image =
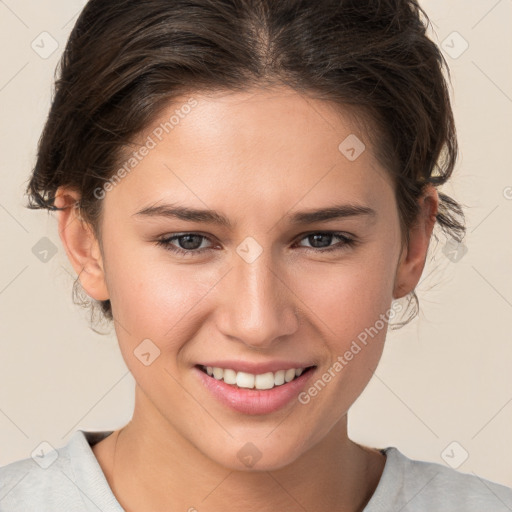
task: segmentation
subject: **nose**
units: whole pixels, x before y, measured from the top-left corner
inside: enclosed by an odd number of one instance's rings
[[[264,250],[255,261],[249,262],[235,255],[234,268],[230,271],[220,291],[221,305],[217,312],[217,327],[226,337],[239,341],[254,350],[260,350],[267,349],[279,339],[291,335],[296,332],[299,324],[296,305],[298,299],[294,294],[289,272],[283,271],[280,267],[273,264],[270,251]]]

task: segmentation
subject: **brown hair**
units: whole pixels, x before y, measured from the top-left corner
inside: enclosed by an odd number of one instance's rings
[[[89,0],[76,22],[62,57],[52,105],[39,143],[37,159],[28,187],[29,207],[53,210],[56,190],[60,186],[69,186],[79,191],[81,214],[93,227],[100,240],[101,201],[94,192],[114,174],[121,155],[134,139],[173,98],[197,91],[239,91],[276,84],[284,84],[299,92],[334,102],[342,107],[353,106],[375,131],[375,152],[393,178],[402,232],[406,239],[418,213],[418,199],[427,184],[442,185],[450,178],[457,158],[457,141],[447,84],[442,70],[448,66],[438,47],[425,35],[430,21],[415,0]],[[465,234],[464,217],[460,204],[439,191],[440,203],[436,222],[459,243]],[[113,319],[109,300],[99,303],[106,319]],[[418,297],[412,291],[415,307],[410,319],[418,312]]]

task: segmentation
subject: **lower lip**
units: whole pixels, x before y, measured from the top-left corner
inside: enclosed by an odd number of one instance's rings
[[[312,368],[301,376],[288,383],[265,390],[261,390],[240,388],[227,384],[222,381],[209,376],[197,367],[192,368],[196,372],[204,385],[212,394],[216,398],[222,403],[234,410],[249,415],[257,415],[268,414],[277,411],[282,408],[297,397],[315,371],[315,368]]]

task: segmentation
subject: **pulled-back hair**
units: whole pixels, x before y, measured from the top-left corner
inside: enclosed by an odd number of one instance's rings
[[[408,232],[419,212],[418,199],[427,184],[442,185],[450,178],[457,158],[457,142],[445,71],[450,75],[445,60],[436,44],[427,37],[429,18],[415,0],[89,0],[73,28],[61,60],[51,109],[39,143],[37,159],[28,187],[29,207],[55,210],[54,201],[58,186],[69,186],[79,191],[81,216],[92,225],[100,239],[101,201],[94,192],[112,177],[123,152],[175,97],[198,92],[239,91],[276,85],[285,85],[303,94],[333,102],[343,108],[355,109],[371,128],[376,156],[393,178],[403,239],[408,240]],[[446,233],[460,242],[465,234],[464,217],[460,204],[440,191],[437,222]],[[110,300],[99,302],[105,318],[112,319]],[[418,298],[413,290],[415,309],[411,318],[418,312]]]

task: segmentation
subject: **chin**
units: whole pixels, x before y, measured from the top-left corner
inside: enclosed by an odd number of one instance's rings
[[[218,464],[230,470],[251,472],[270,471],[278,470],[292,464],[303,452],[301,443],[288,434],[287,437],[288,443],[285,445],[279,437],[271,440],[267,437],[269,432],[267,430],[260,438],[253,441],[241,441],[230,438],[229,442],[224,442],[224,448],[220,450],[216,448],[223,445],[219,443],[214,446],[207,447],[203,452],[212,460]]]

